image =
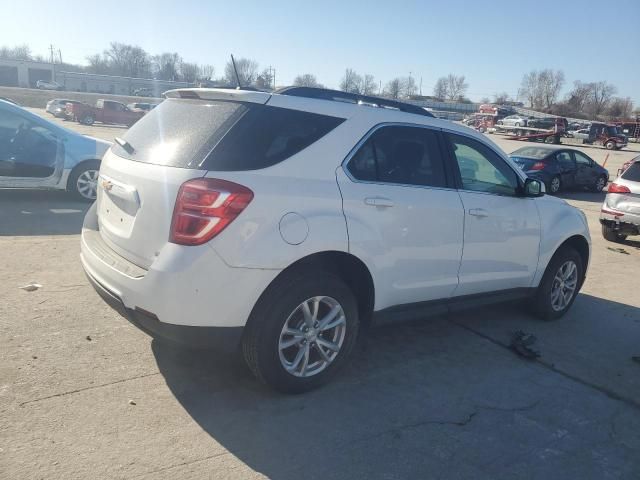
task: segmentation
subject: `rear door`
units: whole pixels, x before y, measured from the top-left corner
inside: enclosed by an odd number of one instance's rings
[[[347,223],[350,251],[363,260],[372,271],[376,288],[375,309],[379,310],[393,305],[406,304],[450,297],[457,286],[462,247],[464,212],[458,193],[449,182],[445,172],[439,131],[416,126],[386,125],[376,130],[363,140],[357,149],[337,171],[337,177],[343,200],[343,209]]]
[[[445,136],[448,141],[452,159],[458,173],[459,191],[464,210],[464,247],[459,274],[459,285],[455,292],[457,296],[530,287],[537,267],[540,237],[540,221],[535,199],[517,196],[518,176],[509,164],[489,147],[473,138],[448,132]]]
[[[561,173],[561,185],[566,188],[567,187],[571,187],[575,185],[576,168],[576,164],[573,155],[568,151],[559,151],[554,156]]]

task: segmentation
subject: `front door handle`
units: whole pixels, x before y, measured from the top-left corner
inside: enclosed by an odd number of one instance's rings
[[[477,208],[473,209],[469,209],[468,213],[472,216],[481,217],[481,218],[488,217],[488,212],[484,209],[480,208]]]
[[[379,207],[393,207],[394,203],[391,199],[383,197],[368,197],[364,199],[364,204]]]

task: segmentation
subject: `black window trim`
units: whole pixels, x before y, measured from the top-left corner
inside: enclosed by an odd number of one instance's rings
[[[429,125],[411,123],[407,122],[384,122],[375,125],[363,136],[347,155],[341,164],[341,167],[347,177],[354,183],[358,183],[378,185],[406,187],[426,189],[445,190],[457,190],[454,180],[453,173],[447,160],[447,153],[442,136],[442,128]],[[349,170],[348,165],[353,157],[358,153],[363,145],[380,129],[391,126],[410,127],[426,129],[430,130],[437,134],[438,147],[443,165],[446,186],[441,187],[435,186],[397,183],[389,182],[366,180],[362,180],[355,178]]]
[[[479,194],[499,196],[513,198],[532,198],[527,197],[523,197],[520,193],[524,186],[526,178],[524,172],[520,172],[511,165],[509,161],[505,160],[504,156],[496,151],[492,146],[475,137],[464,132],[444,128],[442,129],[443,139],[448,156],[447,163],[450,164],[453,171],[457,190],[459,191]],[[480,143],[502,160],[507,167],[513,171],[518,182],[517,189],[515,195],[511,195],[489,192],[484,192],[476,190],[470,190],[463,188],[462,179],[455,155],[450,141],[446,138],[446,134],[451,134],[461,136]]]

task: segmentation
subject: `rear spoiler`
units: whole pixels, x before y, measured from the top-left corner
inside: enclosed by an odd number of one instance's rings
[[[264,104],[270,99],[271,94],[266,92],[246,90],[234,89],[202,88],[190,88],[186,89],[178,89],[170,90],[164,93],[165,98],[179,98],[209,100],[216,100],[237,101]]]

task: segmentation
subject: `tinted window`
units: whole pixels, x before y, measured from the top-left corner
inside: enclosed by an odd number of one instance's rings
[[[224,171],[241,170],[253,170],[272,166],[296,154],[321,138],[340,124],[344,119],[306,112],[260,105],[251,105],[238,121],[221,140],[204,162],[203,167],[212,170]]]
[[[363,145],[349,162],[348,169],[355,179],[397,184],[442,187],[446,187],[446,180],[443,163],[440,153],[437,134],[432,130],[416,127],[390,126],[378,129]]]
[[[621,176],[622,178],[626,180],[640,182],[640,161],[637,161],[631,165]]]
[[[560,165],[562,167],[566,169],[573,169],[574,167],[574,163],[570,153],[568,152],[560,152],[556,154],[556,158]]]
[[[548,156],[551,151],[547,148],[541,147],[523,147],[511,153],[512,157],[513,156],[534,158],[537,159],[542,159]]]
[[[232,171],[257,169],[273,165],[302,150],[341,123],[343,119],[260,105],[220,101],[203,102],[199,100],[167,99],[139,120],[123,137],[135,150],[131,155],[116,143],[112,148],[117,155],[136,161],[186,168],[198,168],[222,171]]]
[[[518,184],[517,175],[507,163],[488,147],[479,142],[469,138],[452,134],[447,135],[451,143],[460,173],[463,189],[504,195],[515,195]]]
[[[591,166],[591,160],[583,154],[579,152],[575,151],[577,152],[574,152],[575,159],[578,166]]]

